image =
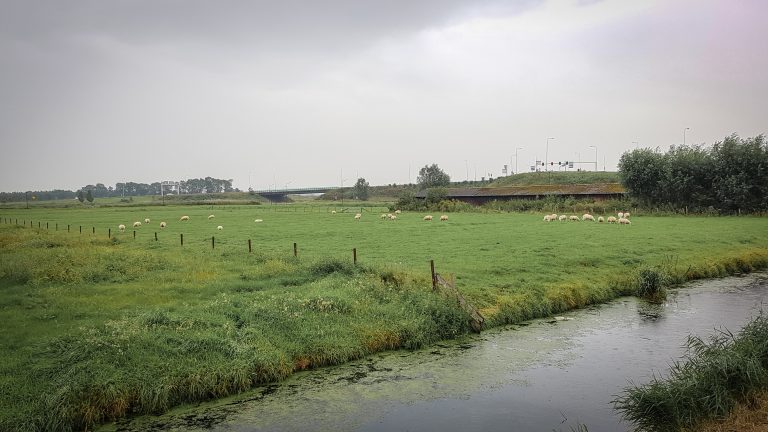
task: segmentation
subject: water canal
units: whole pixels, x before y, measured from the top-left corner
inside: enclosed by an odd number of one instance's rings
[[[543,319],[486,331],[478,335],[436,345],[423,350],[383,353],[340,366],[299,373],[278,384],[265,386],[225,400],[178,409],[164,416],[131,418],[106,427],[122,431],[212,430],[217,431],[489,431],[569,431],[580,423],[588,426],[590,432],[631,430],[631,425],[622,422],[610,403],[630,381],[646,383],[654,373],[663,375],[671,362],[681,357],[688,334],[706,336],[718,329],[738,330],[749,318],[759,312],[768,295],[768,273],[750,275],[697,282],[671,292],[666,303],[657,306],[632,298],[621,298],[609,303],[567,313],[557,319]]]

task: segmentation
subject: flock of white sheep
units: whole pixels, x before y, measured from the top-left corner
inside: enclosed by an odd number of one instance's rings
[[[398,209],[393,213],[383,213],[379,216],[381,220],[388,220],[395,221],[402,212]],[[432,221],[434,216],[430,215],[425,215],[422,219],[425,221]],[[353,216],[356,221],[360,221],[362,218],[362,213],[357,213]],[[448,221],[448,215],[442,214],[439,219],[441,221]],[[330,214],[336,214],[336,210],[332,210]]]
[[[179,222],[189,221],[190,217],[186,215],[180,216]],[[132,224],[133,228],[138,228],[142,226],[142,221],[136,221]],[[126,229],[126,225],[122,224],[118,225],[119,232],[124,232]],[[163,221],[159,225],[160,228],[163,229],[167,227],[167,222]],[[152,221],[148,218],[145,218],[143,224],[148,224]],[[213,220],[216,216],[212,214],[207,217],[208,220]],[[218,230],[223,230],[223,225],[219,225],[215,228]],[[256,219],[255,222],[262,222],[262,219]]]
[[[572,221],[576,222],[583,221],[590,221],[600,223],[606,222],[610,224],[614,224],[627,225],[631,224],[630,217],[630,212],[618,212],[617,217],[613,216],[606,217],[600,216],[596,219],[593,215],[586,213],[580,218],[576,215],[572,215],[570,216],[566,215],[548,214],[544,216],[543,221],[547,222],[558,221]]]

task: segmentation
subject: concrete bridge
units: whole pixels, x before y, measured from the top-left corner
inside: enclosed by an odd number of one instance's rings
[[[327,192],[331,190],[338,189],[338,187],[308,187],[304,188],[289,188],[277,189],[255,190],[253,192],[271,201],[281,202],[286,200],[287,195],[317,194]]]

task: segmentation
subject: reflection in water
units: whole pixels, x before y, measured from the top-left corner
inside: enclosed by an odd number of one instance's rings
[[[735,331],[760,310],[768,288],[767,275],[757,275],[700,282],[672,292],[664,304],[649,304],[633,298],[622,298],[605,305],[590,307],[552,318],[492,330],[457,341],[441,343],[419,351],[401,351],[378,354],[345,365],[298,373],[282,383],[262,387],[230,399],[179,410],[161,417],[144,417],[122,421],[110,428],[119,430],[312,431],[338,430],[346,431],[436,430],[451,431],[568,431],[578,423],[586,424],[591,432],[630,430],[619,420],[610,403],[630,380],[636,383],[648,382],[653,373],[663,375],[671,362],[681,358],[688,333],[704,336],[721,327]]]
[[[654,322],[663,319],[666,306],[666,304],[660,303],[653,303],[645,301],[640,301],[637,305],[637,311],[639,316],[642,321],[647,322]]]

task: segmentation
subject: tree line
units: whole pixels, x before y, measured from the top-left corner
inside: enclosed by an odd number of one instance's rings
[[[150,195],[161,195],[161,182],[150,183],[130,182],[119,182],[112,186],[106,186],[102,183],[91,184],[83,186],[75,191],[58,189],[49,191],[5,192],[0,192],[0,202],[11,202],[40,201],[62,199],[67,199],[84,198],[90,195],[93,198],[123,197]],[[232,187],[232,179],[223,180],[210,177],[182,180],[172,187],[164,186],[162,191],[166,194],[173,193],[189,194],[206,193],[236,192],[240,190]]]
[[[623,154],[618,165],[620,179],[630,196],[646,206],[662,208],[675,211],[735,213],[768,211],[768,145],[764,135],[743,139],[734,134],[710,147],[696,146],[673,146],[666,154],[652,149],[637,149]]]

